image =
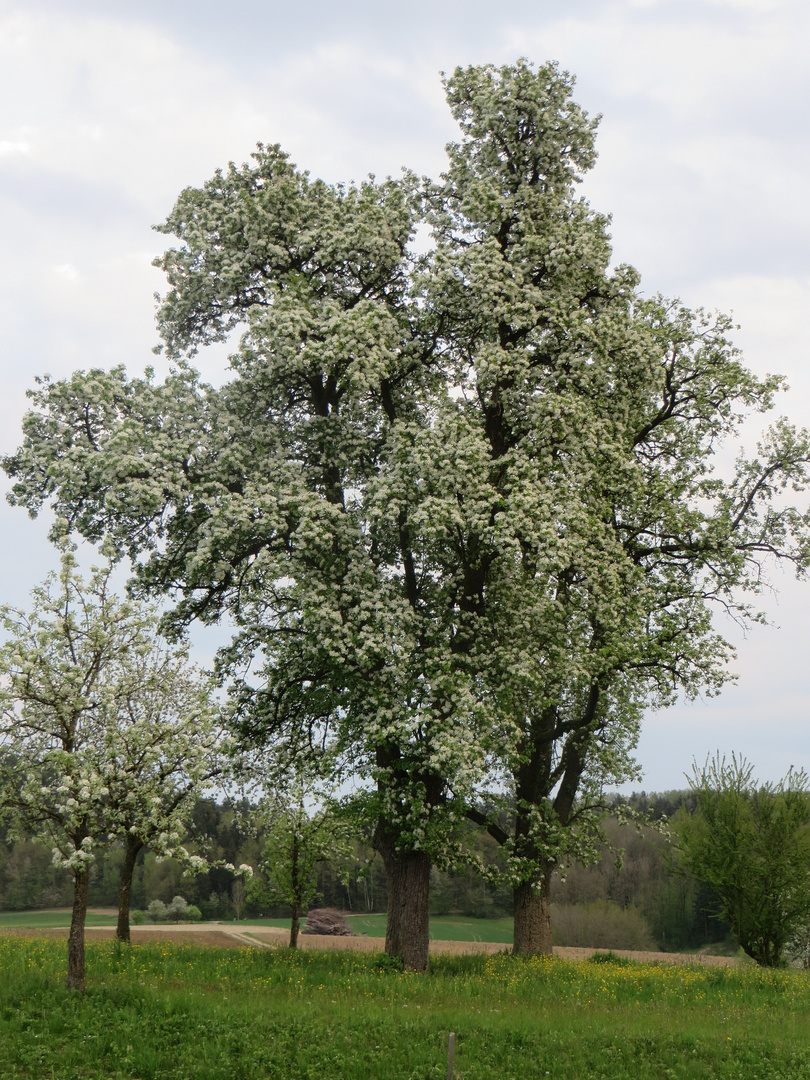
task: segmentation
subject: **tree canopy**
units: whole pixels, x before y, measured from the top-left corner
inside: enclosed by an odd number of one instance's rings
[[[332,186],[297,170],[278,146],[259,146],[251,161],[184,191],[160,231],[180,240],[158,262],[169,279],[157,322],[173,368],[163,382],[93,369],[34,389],[22,447],[3,464],[15,481],[11,499],[36,514],[45,502],[90,541],[105,539],[133,557],[138,588],[175,595],[175,624],[231,617],[237,631],[219,666],[232,681],[245,738],[271,744],[283,761],[359,775],[389,879],[388,949],[416,968],[427,962],[427,897],[430,863],[459,856],[454,829],[465,814],[484,825],[506,849],[515,890],[517,951],[549,950],[548,884],[556,864],[592,853],[602,785],[634,776],[633,754],[642,708],[723,684],[729,647],[711,624],[714,606],[751,618],[744,593],[761,587],[761,560],[772,555],[806,566],[807,519],[774,496],[805,484],[808,439],[781,421],[726,478],[716,468],[716,451],[750,413],[769,409],[781,380],[751,375],[730,342],[730,321],[640,292],[636,271],[612,266],[608,220],[577,195],[576,184],[595,161],[595,122],[572,100],[573,80],[554,66],[459,67],[444,83],[461,138],[448,146],[448,170],[435,182],[413,176]],[[243,329],[225,385],[206,386],[189,364],[197,348]]]

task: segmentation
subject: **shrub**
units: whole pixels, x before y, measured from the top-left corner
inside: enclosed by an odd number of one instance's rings
[[[157,922],[164,921],[201,921],[202,913],[198,906],[189,905],[183,896],[176,895],[168,906],[159,900],[153,900],[148,906],[148,913],[152,920]]]
[[[188,904],[186,900],[182,896],[176,895],[168,906],[166,912],[167,919],[174,921],[182,921],[187,918]]]
[[[166,921],[168,917],[168,907],[160,900],[154,900],[149,903],[147,910],[148,914],[152,922],[159,922]]]
[[[385,953],[374,954],[371,962],[374,970],[384,973],[394,972],[399,973],[404,970],[403,958],[399,956],[390,956]]]
[[[135,910],[130,913],[130,923],[134,925],[141,925],[145,923],[146,919],[146,914],[141,910]]]
[[[695,763],[690,783],[698,803],[692,816],[681,811],[675,823],[680,843],[677,853],[682,866],[717,892],[721,899],[723,916],[729,923],[744,951],[762,966],[781,966],[785,948],[810,918],[810,776],[792,769],[778,783],[761,784],[753,777],[753,765],[733,754],[730,764],[718,754],[699,770]]]
[[[793,964],[805,970],[810,970],[810,924],[804,923],[795,930],[786,947],[786,951]]]
[[[599,964],[612,964],[620,966],[630,966],[634,962],[626,957],[622,957],[617,955],[611,951],[607,952],[599,952],[592,954],[589,958],[589,962]]]

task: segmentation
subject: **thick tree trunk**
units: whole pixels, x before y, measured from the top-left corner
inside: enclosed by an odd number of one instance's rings
[[[429,912],[428,908],[431,864],[430,856],[423,851],[403,850],[397,846],[401,836],[397,826],[380,816],[377,821],[373,842],[375,850],[382,856],[386,874],[387,894],[386,954],[400,959],[405,970],[424,972],[428,966],[429,932]],[[435,774],[416,776],[402,769],[398,748],[380,746],[377,750],[377,762],[381,769],[388,770],[405,794],[416,779],[423,784],[427,805],[432,808],[440,804],[443,793],[443,779]]]
[[[137,857],[144,844],[136,837],[128,834],[124,861],[121,873],[119,895],[119,905],[116,936],[119,941],[130,943],[130,907],[132,883]]]
[[[392,849],[382,853],[386,872],[388,900],[385,951],[389,956],[401,958],[405,970],[424,972],[428,966],[429,936],[429,890],[431,863],[427,854],[419,851],[397,851]]]
[[[514,891],[514,937],[513,954],[532,954],[552,955],[550,904],[550,890],[553,867],[549,866],[543,872],[538,889],[527,883],[517,886]]]
[[[298,940],[300,923],[300,906],[294,906],[292,912],[291,931],[290,936],[289,947],[293,949],[297,948],[297,944]]]
[[[68,943],[68,965],[67,984],[69,989],[83,991],[85,979],[85,926],[87,910],[88,882],[88,872],[86,866],[82,871],[74,870],[74,901]]]

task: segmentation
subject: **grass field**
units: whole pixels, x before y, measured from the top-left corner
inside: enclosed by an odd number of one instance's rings
[[[71,913],[67,910],[62,911],[0,911],[0,928],[35,928],[44,929],[69,927],[71,920]],[[92,912],[88,912],[86,924],[89,927],[102,927],[115,926],[117,922],[117,917]]]
[[[320,953],[283,950],[216,950],[160,943],[119,948],[112,942],[89,943],[87,992],[81,997],[64,990],[65,944],[43,939],[0,936],[0,1077],[33,1080],[356,1080],[425,1080],[445,1077],[448,1031],[457,1032],[455,1076],[464,1080],[703,1080],[742,1077],[746,1080],[810,1080],[810,977],[800,972],[524,959],[503,955],[436,958],[427,977],[393,971],[382,957],[353,953]]]
[[[513,936],[513,918],[489,919],[463,918],[448,916],[433,916],[430,920],[430,937],[434,940],[476,941],[512,944]],[[348,916],[347,921],[356,934],[366,933],[370,936],[385,936],[386,914]]]

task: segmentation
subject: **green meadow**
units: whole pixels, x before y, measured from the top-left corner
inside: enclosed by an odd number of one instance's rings
[[[55,911],[0,911],[0,928],[33,928],[40,929],[63,928],[69,927],[71,920],[71,912],[67,909]],[[116,927],[117,917],[89,911],[87,915],[86,926],[91,927]]]
[[[382,956],[347,952],[325,953],[286,950],[222,950],[162,943],[122,947],[113,942],[89,942],[87,991],[81,996],[64,989],[65,945],[61,941],[0,935],[0,1077],[36,1080],[299,1080],[423,1080],[446,1077],[448,1033],[456,1032],[455,1076],[464,1080],[657,1080],[742,1077],[746,1080],[810,1080],[810,977],[801,972],[618,962],[612,959],[574,963],[545,958],[522,959],[508,955],[436,957],[427,976],[399,972]]]

